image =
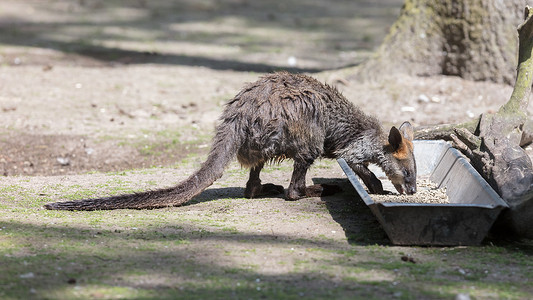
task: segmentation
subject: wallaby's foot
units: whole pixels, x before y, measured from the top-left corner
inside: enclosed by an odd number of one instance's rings
[[[249,199],[267,196],[271,196],[283,194],[284,192],[284,187],[280,185],[276,185],[269,183],[267,184],[263,184],[249,185],[247,184],[244,194],[245,198],[249,198]]]
[[[325,184],[316,184],[314,185],[308,186],[303,189],[293,189],[288,191],[286,198],[289,201],[293,201],[308,197],[320,197],[329,196],[337,193],[342,191],[339,185]]]
[[[317,184],[306,187],[306,196],[309,197],[321,197],[330,196],[343,191],[341,187],[337,185],[331,184]]]
[[[289,186],[286,196],[286,200],[291,201],[295,201],[306,197],[306,190],[305,186],[299,188],[295,188],[297,187],[290,185],[292,186]]]
[[[246,185],[244,196],[247,198],[256,198],[266,196],[272,196],[282,194],[284,193],[284,188],[280,185],[275,185],[270,183],[266,184],[262,184],[259,176],[261,171],[263,167],[263,163],[260,163],[256,166],[252,168],[251,167],[249,179]]]

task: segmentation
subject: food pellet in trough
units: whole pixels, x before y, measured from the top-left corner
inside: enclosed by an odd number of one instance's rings
[[[406,195],[394,194],[382,195],[374,194],[370,197],[376,202],[384,202],[407,203],[440,204],[445,204],[450,202],[446,193],[446,187],[438,188],[437,184],[433,182],[428,179],[422,179],[417,181],[417,192],[412,195]]]

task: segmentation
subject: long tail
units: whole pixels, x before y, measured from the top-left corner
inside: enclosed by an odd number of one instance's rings
[[[159,190],[101,198],[62,202],[51,203],[44,205],[44,208],[51,210],[101,210],[124,209],[150,209],[182,205],[200,193],[214,182],[222,176],[225,168],[228,164],[236,155],[238,147],[237,134],[234,128],[230,128],[229,124],[221,124],[217,129],[217,133],[213,140],[213,145],[206,161],[202,164],[201,168],[184,181],[173,187]]]

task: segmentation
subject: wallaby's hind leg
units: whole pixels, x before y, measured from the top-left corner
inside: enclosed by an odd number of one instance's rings
[[[293,171],[290,184],[288,188],[288,191],[286,196],[287,200],[297,200],[306,197],[306,174],[308,169],[313,162],[295,160],[294,163]]]
[[[343,190],[337,185],[325,184],[316,184],[306,187],[306,182],[305,178],[308,169],[312,163],[312,161],[297,161],[295,160],[293,173],[287,194],[287,200],[297,200],[306,197],[320,197],[332,195]]]
[[[245,198],[256,198],[262,196],[283,194],[284,190],[283,186],[271,184],[261,184],[260,176],[259,176],[262,169],[264,165],[263,163],[251,168],[248,183],[247,181],[246,188],[244,194]]]

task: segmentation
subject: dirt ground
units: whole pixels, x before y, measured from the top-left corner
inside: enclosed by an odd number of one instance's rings
[[[452,77],[415,78],[400,76],[396,79],[378,83],[364,83],[347,81],[352,66],[365,59],[380,42],[398,12],[401,1],[390,1],[378,5],[367,2],[342,1],[333,7],[314,0],[303,7],[297,1],[279,5],[261,4],[244,1],[209,1],[180,3],[179,8],[166,1],[151,3],[132,1],[126,6],[110,1],[47,1],[3,1],[0,5],[1,22],[0,73],[0,175],[40,175],[75,174],[90,171],[108,171],[160,165],[167,166],[180,160],[189,152],[205,153],[216,120],[226,101],[236,94],[244,83],[256,80],[261,73],[282,69],[308,73],[339,88],[345,96],[369,113],[377,116],[388,126],[409,120],[418,125],[463,121],[499,107],[510,95],[512,87],[484,82],[471,82]]]
[[[111,192],[104,186],[110,172],[124,172],[127,178],[126,189],[137,190],[167,186],[184,178],[198,166],[208,151],[214,127],[226,101],[236,94],[244,83],[254,81],[264,73],[283,69],[295,72],[304,72],[338,88],[348,99],[382,120],[386,127],[408,120],[417,125],[435,124],[464,121],[497,108],[509,98],[513,87],[494,83],[465,81],[459,78],[440,76],[424,78],[401,76],[381,82],[358,82],[347,79],[359,63],[370,56],[383,39],[399,12],[403,0],[369,1],[364,0],[324,1],[250,1],[246,0],[164,1],[122,1],[86,0],[72,1],[2,0],[0,4],[0,177],[2,187],[21,185],[42,201],[63,199],[68,192],[49,188],[60,184],[92,190],[98,196]],[[365,244],[388,243],[382,231],[375,229],[362,233],[370,225],[378,227],[371,214],[362,212],[360,221],[342,224],[346,207],[338,197],[324,204],[319,198],[302,203],[307,214],[335,212],[329,219],[300,218],[299,230],[289,216],[278,212],[257,217],[256,213],[267,209],[264,201],[252,203],[240,199],[247,174],[236,164],[232,164],[225,176],[191,205],[169,212],[202,217],[209,213],[222,217],[227,208],[225,202],[212,201],[219,198],[235,198],[231,231],[244,232],[250,228],[267,231],[268,235],[304,239],[322,236],[324,246],[331,237],[343,252],[351,248],[347,240]],[[345,184],[343,173],[334,162],[319,162],[309,175],[309,181],[333,180]],[[273,181],[287,186],[291,168],[284,164],[264,173],[263,181]],[[242,257],[228,256],[218,266],[231,266],[231,258],[244,265],[264,258],[253,252]],[[295,262],[288,265],[264,265],[256,272],[268,274],[279,274],[291,269]],[[277,208],[299,217],[296,206],[275,198],[270,200]],[[268,245],[269,257],[275,260],[286,252]],[[199,247],[215,251],[223,241],[213,241]],[[376,272],[366,276],[386,280],[390,274]],[[213,264],[214,256],[205,255],[201,267]],[[304,290],[309,281],[298,277],[294,282]],[[408,250],[401,248],[391,248],[395,257]],[[230,240],[226,246],[237,252],[236,240]],[[144,286],[157,287],[160,283],[147,281]],[[23,216],[10,216],[11,220],[23,221]],[[248,216],[250,220],[241,222],[238,216]],[[340,283],[334,280],[316,284]],[[355,211],[364,211],[364,207],[356,207]]]

